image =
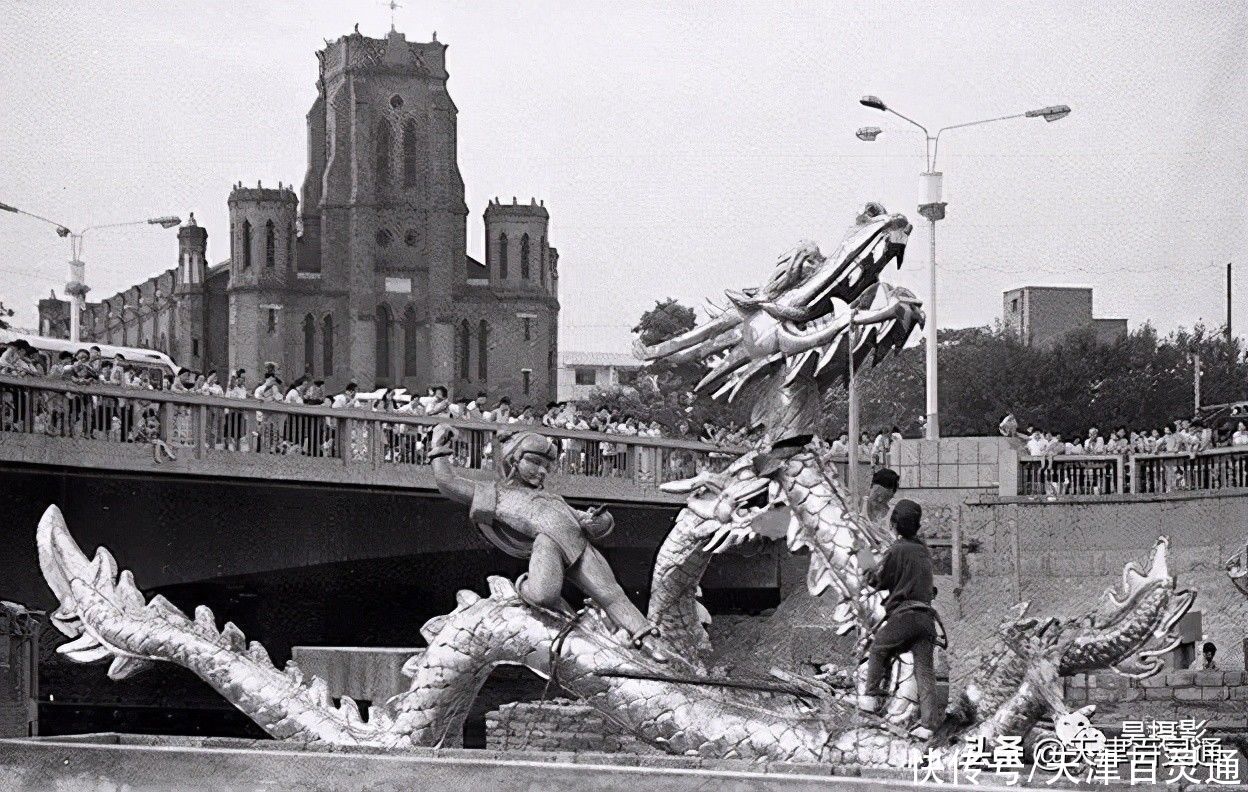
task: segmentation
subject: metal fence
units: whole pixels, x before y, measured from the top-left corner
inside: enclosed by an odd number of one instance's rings
[[[1248,446],[1211,449],[1206,451],[1168,454],[1082,455],[1044,457],[1019,456],[1019,495],[1089,496],[1125,493],[1152,494],[1248,487]]]
[[[720,471],[747,449],[719,447],[696,441],[553,429],[538,425],[458,421],[443,418],[207,396],[196,394],[122,388],[105,384],[81,386],[53,379],[0,376],[0,432],[36,434],[98,444],[134,444],[150,446],[156,460],[187,454],[195,458],[265,455],[296,456],[323,460],[326,465],[390,466],[427,464],[433,427],[443,422],[456,428],[454,461],[462,467],[481,469],[492,467],[496,450],[494,440],[499,431],[530,430],[553,438],[561,450],[554,472],[570,476],[605,479],[617,478],[648,487],[693,476],[704,470]]]

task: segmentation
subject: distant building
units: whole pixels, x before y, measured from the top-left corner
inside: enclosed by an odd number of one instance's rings
[[[1046,349],[1053,346],[1072,330],[1093,328],[1100,343],[1112,343],[1126,336],[1128,331],[1126,319],[1093,318],[1093,289],[1089,287],[1026,286],[1006,291],[1003,296],[1003,324],[1006,329],[1016,334],[1025,345]]]
[[[562,402],[587,398],[595,389],[605,389],[617,386],[632,386],[643,363],[631,354],[625,353],[565,351],[560,358],[558,374],[558,399]]]
[[[234,185],[228,197],[230,227],[219,235],[228,241],[231,257],[212,266],[206,259],[207,230],[191,220],[179,230],[177,265],[120,293],[87,305],[82,318],[82,340],[160,349],[185,367],[201,370],[247,368],[253,381],[265,362],[274,361],[288,382],[303,373],[324,379],[335,389],[354,379],[363,387],[406,387],[417,392],[435,384],[473,395],[478,391],[541,403],[554,397],[557,356],[558,254],[548,241],[549,214],[540,201],[490,200],[483,217],[486,242],[483,262],[466,254],[468,208],[457,158],[457,109],[447,90],[446,44],[410,41],[394,29],[382,40],[351,33],[319,51],[318,95],[308,114],[308,165],[300,197],[290,185],[271,187]],[[41,332],[68,337],[69,304],[54,297],[39,302]]]

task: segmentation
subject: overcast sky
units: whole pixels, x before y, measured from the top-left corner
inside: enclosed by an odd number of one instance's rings
[[[1000,316],[1002,290],[1024,284],[1093,285],[1096,314],[1164,328],[1225,321],[1224,263],[1240,265],[1234,323],[1248,332],[1248,122],[1248,3],[1008,3],[992,0],[897,2],[570,2],[406,0],[395,16],[407,38],[448,42],[449,89],[459,109],[459,159],[469,206],[469,254],[482,254],[481,215],[490,196],[540,197],[551,211],[551,240],[560,250],[563,349],[624,350],[638,315],[662,296],[693,303],[765,279],[777,254],[808,237],[831,249],[864,201],[876,200],[917,220],[905,269],[884,276],[927,299],[927,227],[917,216],[923,136],[899,120],[857,104],[869,92],[932,128],[1064,102],[1075,112],[1057,123],[1026,119],[948,133],[939,150],[949,217],[939,225],[940,327],[986,324]],[[316,50],[359,24],[365,35],[384,36],[391,16],[383,0],[208,2],[0,0],[0,200],[77,227],[189,211],[209,230],[212,262],[228,256],[226,198],[234,181],[301,184],[306,164],[305,115],[315,96]],[[29,218],[0,212],[0,299],[33,327],[36,300],[64,284],[69,243]],[[84,255],[94,300],[177,264],[175,232],[144,227],[89,235]],[[853,132],[865,124],[885,128],[876,143],[859,142]]]

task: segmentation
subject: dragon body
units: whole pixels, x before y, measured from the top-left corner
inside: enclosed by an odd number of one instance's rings
[[[886,719],[864,725],[853,710],[861,673],[853,690],[837,689],[821,678],[775,672],[779,679],[720,679],[709,672],[708,614],[698,601],[700,580],[716,554],[785,536],[790,550],[810,552],[809,590],[836,600],[835,625],[843,632],[856,631],[860,648],[882,615],[879,593],[864,588],[852,547],[882,548],[886,541],[879,528],[855,515],[823,447],[808,438],[820,413],[821,390],[845,375],[851,358],[857,365],[899,349],[923,317],[912,294],[877,281],[887,261],[900,257],[889,236],[906,218],[883,214],[861,219],[829,258],[807,242],[782,257],[762,287],[727,292],[733,307],[680,337],[637,351],[645,360],[706,360],[712,367],[698,389],[730,400],[750,385],[756,422],[766,427],[763,443],[722,471],[662,485],[688,498],[655,558],[648,615],[672,657],[660,665],[633,645],[594,604],[572,617],[524,603],[509,580],[490,578],[488,596],[461,590],[455,610],[423,625],[427,648],[406,663],[409,690],[369,709],[367,720],[348,697],[333,705],[324,680],[306,677],[293,663],[277,670],[260,644],[248,642],[233,623],[218,629],[212,612],[201,606],[189,617],[159,595],[148,601],[104,547],[90,560],[74,542],[56,506],[48,508],[36,533],[42,573],[60,602],[52,622],[72,640],[57,650],[76,662],[111,659],[110,678],[123,678],[159,661],[189,668],[276,739],[389,749],[458,744],[469,707],[493,668],[504,664],[523,665],[589,704],[622,729],[671,753],[731,758],[901,766],[931,747],[901,731],[913,712],[913,680],[905,663],[899,663]],[[1060,677],[1106,667],[1141,676],[1157,671],[1157,655],[1176,640],[1174,626],[1192,602],[1168,573],[1164,538],[1146,569],[1128,565],[1122,586],[1081,618],[1065,622],[1027,619],[1023,608],[1005,623],[974,682],[956,697],[937,761],[955,762],[962,738],[1024,735],[1045,713],[1062,712]]]

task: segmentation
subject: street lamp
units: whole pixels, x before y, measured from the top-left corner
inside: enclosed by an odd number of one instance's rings
[[[85,306],[85,296],[89,289],[85,282],[85,264],[82,260],[83,240],[87,231],[137,225],[158,225],[164,230],[180,225],[181,221],[180,217],[170,215],[141,220],[91,226],[74,233],[65,225],[20,209],[8,204],[0,203],[0,211],[22,214],[55,226],[58,236],[71,239],[71,258],[69,264],[69,279],[65,287],[66,294],[71,298],[70,319],[70,340],[74,342],[80,341],[80,330],[81,314]]]
[[[921,174],[924,201],[918,207],[919,214],[929,221],[929,258],[930,298],[925,306],[926,318],[925,330],[926,352],[926,438],[939,439],[936,289],[936,221],[944,218],[946,204],[942,199],[943,174],[935,169],[940,136],[944,131],[1017,118],[1043,118],[1047,123],[1059,120],[1072,113],[1068,105],[1055,105],[1015,114],[963,123],[940,128],[934,136],[923,125],[888,106],[878,96],[866,95],[859,100],[863,106],[876,110],[890,113],[919,128],[925,135],[925,172]],[[874,142],[883,131],[876,127],[864,127],[857,130],[856,137],[866,142]]]

